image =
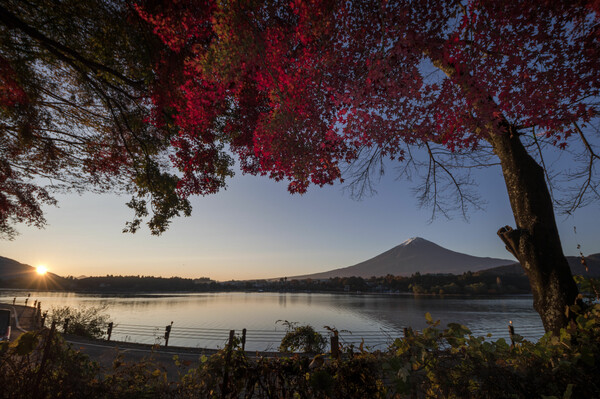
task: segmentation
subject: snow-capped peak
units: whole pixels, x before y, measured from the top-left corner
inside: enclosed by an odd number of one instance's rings
[[[400,245],[402,246],[406,246],[412,243],[414,243],[423,239],[419,237],[413,237],[405,241],[401,244]]]

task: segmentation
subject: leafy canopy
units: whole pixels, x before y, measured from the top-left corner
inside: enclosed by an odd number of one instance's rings
[[[129,205],[137,216],[124,230],[136,231],[145,216],[153,233],[164,232],[173,216],[190,214],[189,196],[216,193],[232,174],[232,154],[239,158],[242,171],[288,181],[290,192],[304,193],[311,184],[320,186],[342,180],[344,167],[353,164],[365,170],[357,174],[363,177],[383,158],[411,162],[413,147],[426,149],[430,157],[429,173],[442,172],[458,187],[434,147],[453,155],[476,154],[494,134],[519,134],[532,151],[544,142],[562,148],[575,138],[580,138],[587,156],[580,189],[575,195],[575,206],[598,194],[594,164],[599,158],[587,136],[597,121],[600,84],[600,50],[597,2],[565,1],[480,1],[450,2],[428,1],[247,0],[236,2],[207,0],[67,1],[34,0],[26,2],[6,0],[0,10],[0,235],[14,237],[14,224],[24,222],[43,227],[42,203],[55,203],[52,193],[58,190],[119,190],[134,194]],[[466,156],[460,165],[470,160],[475,167],[483,161]]]
[[[527,135],[531,143],[546,141],[563,149],[571,138],[597,118],[600,83],[600,51],[598,18],[593,5],[571,1],[524,2],[488,1],[447,2],[431,1],[354,1],[314,0],[216,2],[187,0],[174,3],[141,2],[137,10],[169,48],[162,59],[183,61],[182,84],[153,92],[152,97],[156,108],[169,109],[179,130],[174,144],[178,152],[178,166],[189,172],[183,176],[184,193],[196,193],[202,186],[192,174],[212,154],[208,145],[216,140],[227,142],[240,159],[243,171],[288,180],[290,192],[304,192],[310,184],[325,185],[341,179],[343,166],[361,158],[367,149],[375,149],[377,156],[406,161],[410,156],[410,147],[437,145],[456,154],[478,150],[492,134],[506,134],[506,123],[512,127],[512,134]]]
[[[149,94],[171,76],[157,76],[158,55],[164,46],[154,35],[145,22],[141,20],[128,1],[70,0],[58,2],[48,0],[16,1],[1,2],[0,15],[0,235],[11,239],[16,233],[13,225],[23,222],[41,227],[45,224],[41,205],[55,203],[53,193],[67,190],[118,191],[134,194],[129,206],[136,212],[136,217],[125,230],[136,231],[142,218],[152,213],[149,223],[152,232],[158,234],[165,230],[171,218],[180,214],[189,215],[192,208],[186,198],[177,194],[179,178],[169,158],[177,158],[171,149],[171,142],[178,134],[169,124],[150,124],[155,108],[149,100]],[[224,185],[224,178],[229,175],[225,168],[204,165],[202,178],[206,180],[205,193],[213,192]],[[222,164],[228,164],[229,158],[223,153],[216,155]],[[212,144],[217,152],[220,146]]]

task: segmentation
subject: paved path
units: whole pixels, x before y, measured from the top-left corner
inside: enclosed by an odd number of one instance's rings
[[[152,346],[145,344],[141,344],[125,342],[111,342],[100,340],[93,340],[71,335],[64,335],[65,340],[71,344],[74,349],[86,354],[96,361],[103,367],[108,368],[112,367],[114,360],[120,355],[123,361],[128,362],[138,362],[144,360],[151,360],[165,369],[170,380],[176,379],[179,373],[184,373],[190,368],[197,367],[202,356],[209,356],[218,352],[217,350],[201,348]],[[246,353],[249,358],[266,357],[286,357],[291,354],[276,352],[253,352],[247,351]],[[181,362],[186,366],[179,370],[175,365],[173,356],[177,356]]]
[[[167,372],[168,380],[175,380],[180,373],[186,374],[187,370],[198,366],[201,356],[205,355],[208,356],[217,352],[216,350],[183,348],[175,347],[171,348],[159,347],[153,347],[149,345],[117,342],[110,342],[98,340],[91,340],[76,336],[68,335],[64,335],[65,340],[72,345],[72,348],[86,354],[92,359],[98,362],[102,367],[107,369],[111,368],[118,356],[124,363],[132,363],[139,362],[143,360],[150,360]],[[177,356],[184,366],[180,369],[175,365],[174,356]]]
[[[28,331],[37,329],[40,326],[35,317],[37,309],[33,307],[0,303],[0,309],[6,309],[11,311],[11,341],[15,340],[23,333]]]

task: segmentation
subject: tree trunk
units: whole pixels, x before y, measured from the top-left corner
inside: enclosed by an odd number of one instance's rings
[[[543,169],[528,153],[513,129],[510,126],[505,134],[492,134],[487,138],[499,158],[517,228],[513,230],[507,226],[501,229],[498,233],[506,244],[508,249],[518,260],[528,276],[534,300],[534,307],[541,317],[545,330],[556,334],[568,323],[569,317],[568,307],[574,304],[578,295],[578,289],[574,281],[567,261],[563,253],[554,215],[553,205],[545,179]]]

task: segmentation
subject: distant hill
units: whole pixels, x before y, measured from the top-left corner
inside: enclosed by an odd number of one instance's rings
[[[404,276],[410,276],[417,272],[424,274],[461,274],[468,271],[476,272],[482,270],[500,266],[508,265],[515,262],[510,260],[486,257],[480,257],[464,254],[449,250],[423,238],[412,238],[393,248],[375,257],[355,265],[319,273],[291,277],[287,279],[326,279],[336,277],[357,277],[368,278],[373,276],[378,277],[387,275]]]
[[[42,277],[38,275],[35,268],[29,265],[21,263],[12,259],[0,256],[0,287],[4,288],[45,289],[55,290],[56,289],[64,289],[66,286],[66,279],[53,273],[48,273]]]
[[[600,277],[600,253],[598,253],[585,256],[586,263],[588,267],[588,271],[585,270],[585,266],[581,262],[581,257],[569,256],[566,257],[569,263],[573,275],[582,275],[588,277],[592,277],[596,278]],[[513,264],[496,267],[481,271],[481,273],[487,273],[499,275],[517,274],[524,275],[525,273],[523,269],[519,263],[511,263]]]
[[[12,259],[3,257],[0,256],[0,279],[5,280],[11,280],[18,279],[31,276],[37,272],[34,267],[24,264]]]

